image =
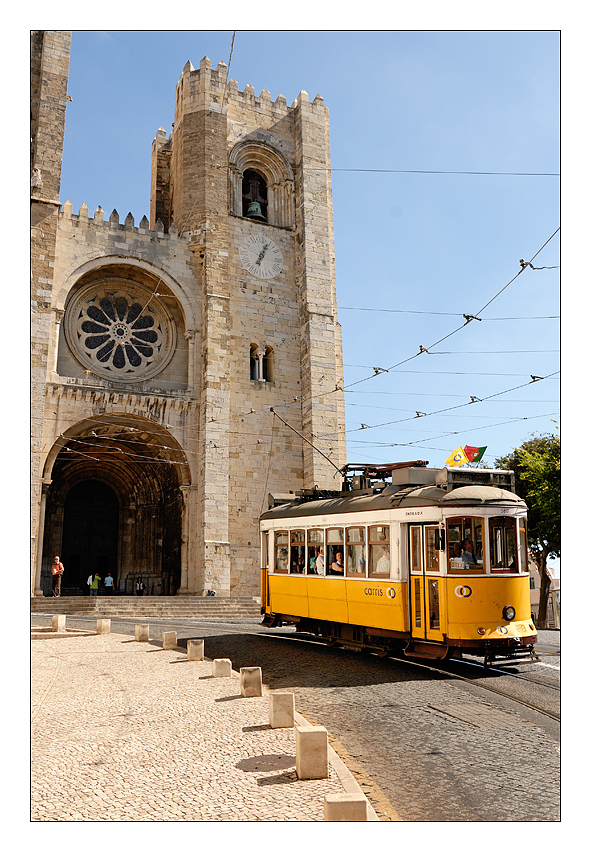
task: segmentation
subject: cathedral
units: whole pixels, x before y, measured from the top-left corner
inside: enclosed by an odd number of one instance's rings
[[[341,486],[335,471],[346,463],[341,330],[337,320],[328,113],[323,98],[301,91],[293,103],[227,79],[227,65],[203,58],[196,69],[187,61],[175,90],[175,121],[169,134],[160,126],[152,143],[150,217],[136,221],[128,211],[75,209],[60,194],[71,32],[34,30],[31,35],[31,430],[31,595],[51,595],[51,564],[57,553],[65,567],[61,594],[83,595],[89,573],[112,574],[118,594],[130,594],[139,575],[152,595],[203,595],[211,588],[224,597],[260,594],[259,514],[267,508],[268,494]]]

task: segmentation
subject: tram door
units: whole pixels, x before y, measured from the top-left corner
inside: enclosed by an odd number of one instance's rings
[[[414,638],[435,641],[443,641],[442,618],[440,603],[442,589],[439,554],[439,527],[435,525],[411,525],[409,529],[410,538],[409,547],[411,565],[410,580],[410,588],[411,634]]]

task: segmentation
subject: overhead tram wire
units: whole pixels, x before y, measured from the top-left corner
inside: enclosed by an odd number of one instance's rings
[[[460,430],[454,430],[409,442],[389,442],[369,441],[367,442],[351,439],[351,442],[357,444],[363,444],[367,446],[385,447],[398,446],[409,446],[440,438],[447,437],[460,434]],[[461,431],[471,433],[485,429],[491,429],[499,426],[510,425],[515,425],[520,422],[549,417],[558,417],[560,412],[550,412],[540,415],[532,415],[528,417],[512,418],[499,423],[473,427]]]
[[[457,332],[464,328],[474,319],[483,320],[477,315],[472,315],[462,314],[466,319],[465,323],[438,341],[425,348],[421,346],[419,352],[414,354],[392,366],[388,368],[374,368],[374,374],[349,384],[342,388],[337,385],[333,390],[328,390],[319,394],[313,395],[309,400],[322,396],[327,396],[338,391],[344,392],[357,385],[365,382],[385,372],[388,372],[414,359],[420,355],[426,353],[430,354],[429,350]],[[487,306],[502,292],[527,268],[533,268],[532,262],[556,234],[560,229],[559,227],[534,255],[528,263],[521,261],[521,268],[517,275],[496,294],[478,313],[482,313]],[[291,407],[296,401],[301,403],[301,399],[279,404],[279,407],[284,408]],[[158,289],[159,284],[161,280],[160,276],[156,287],[149,301],[156,295],[159,296]],[[243,414],[259,413],[252,410]],[[385,309],[394,311],[395,313],[395,309]],[[458,316],[461,314],[449,314]],[[260,409],[261,413],[266,409]]]
[[[386,369],[382,368],[374,368],[374,374],[349,384],[342,388],[337,385],[333,390],[314,395],[309,399],[313,399],[320,396],[327,396],[338,391],[344,392],[357,385],[382,374],[384,372],[388,372],[405,363],[407,363],[420,355],[425,353],[429,354],[429,350],[465,327],[474,319],[479,319],[478,314],[472,315],[462,314],[467,319],[464,324],[443,337],[438,341],[425,348],[421,346],[419,352],[409,357]],[[558,232],[560,229],[559,227],[534,255],[528,263],[521,262],[522,266],[518,273],[491,299],[486,304],[478,313],[482,313],[485,309],[490,304],[527,268],[531,266],[532,262],[543,249]],[[279,407],[284,408],[291,407],[297,400],[301,405],[301,399],[295,400],[292,402],[287,402],[274,407],[269,410],[278,416],[274,408]],[[261,409],[257,412],[252,409],[250,411],[236,414],[231,416],[233,418],[239,416],[245,416],[254,413],[265,413],[268,409]],[[487,400],[519,388],[532,384],[529,382],[524,384],[499,393],[486,398]],[[160,295],[157,293],[159,284],[162,279],[160,277],[154,291],[150,299],[155,295]],[[449,409],[444,409],[439,412],[433,412],[430,414],[442,413],[448,410],[455,408],[463,407],[463,405],[455,406]],[[554,373],[546,377],[538,377],[538,381],[541,378],[548,378],[558,373]],[[380,425],[390,425],[388,424],[380,424],[368,428],[379,428]],[[183,427],[173,427],[169,426],[167,427],[177,429]],[[471,404],[466,402],[464,405]],[[416,418],[407,418],[411,420]],[[429,415],[420,415],[423,416],[431,416]],[[402,421],[394,421],[397,422],[404,422]],[[285,423],[291,428],[294,428]]]
[[[312,170],[336,172],[367,173],[406,174],[445,175],[491,176],[516,176],[539,177],[560,177],[560,173],[539,173],[517,172],[478,171],[460,170],[441,170],[397,169],[371,169],[349,168],[321,167],[308,167],[308,170]]]
[[[339,306],[338,311],[346,310],[363,312],[390,313],[398,313],[437,316],[466,316],[459,312],[425,311],[406,309],[380,308],[354,307],[350,306]],[[524,320],[547,319],[560,319],[559,315],[551,315],[549,316],[497,317],[481,318],[484,322],[495,321]]]
[[[463,314],[466,321],[463,325],[455,329],[438,340],[426,347],[420,346],[418,352],[399,362],[388,368],[374,368],[374,374],[358,380],[345,386],[345,390],[372,379],[385,372],[389,372],[423,354],[429,354],[430,350],[460,331],[473,321],[476,320],[481,321],[479,315],[521,275],[525,269],[529,268],[532,262],[559,231],[559,226],[527,263],[520,261],[521,267],[515,276],[505,285],[475,314]]]
[[[418,412],[415,417],[405,418],[395,421],[369,426],[347,431],[350,432],[365,431],[365,429],[379,428],[430,416],[441,414],[477,403],[481,403],[510,392],[533,384],[556,375],[561,371],[557,371],[544,377],[536,377],[532,376],[531,381],[497,393],[489,395],[488,397],[478,398],[474,397],[471,401],[435,411],[426,413]]]
[[[146,456],[136,452],[127,452],[119,447],[116,447],[117,452],[127,457],[136,463],[143,459],[150,464],[158,463],[167,464],[173,464],[179,466],[189,466],[188,462],[171,459],[164,459],[151,456]],[[136,445],[137,441],[127,441],[120,436],[96,435],[91,434],[84,436],[58,436],[64,441],[84,444],[91,438],[96,438],[100,440],[109,440]],[[459,434],[456,429],[437,436],[432,436],[412,442],[396,442],[392,443],[384,442],[366,442],[370,446],[410,446],[429,440],[435,440],[439,437],[445,437],[452,435]],[[522,421],[544,417],[553,416],[553,412],[542,415],[533,415],[529,417],[515,418],[499,423],[488,424],[484,426],[470,428],[470,432],[493,428],[500,425],[515,424]],[[273,410],[269,410],[289,428],[297,434],[325,458],[335,469],[339,470],[331,459],[326,456],[313,444]],[[64,444],[62,450],[80,455],[90,460],[99,462],[104,460],[74,449]],[[358,431],[364,431],[369,428],[378,428],[389,425],[416,420],[417,416],[383,424],[379,424],[371,427],[367,426],[362,429],[350,430],[351,432]],[[421,417],[431,416],[468,405],[473,403],[466,403],[463,405],[455,406],[450,409],[446,409],[421,415]],[[174,452],[175,448],[158,443],[149,446]],[[190,451],[179,445],[180,451],[185,455],[196,455],[196,451]],[[113,421],[94,421],[97,426],[104,425],[114,426]],[[136,427],[127,427],[130,435],[141,430]],[[259,433],[253,433],[250,437],[268,437]],[[240,432],[233,432],[232,434],[241,435],[245,438],[250,435]],[[505,391],[491,396],[497,396],[510,391]],[[232,441],[232,446],[236,446],[236,441]],[[225,443],[218,448],[226,447]],[[363,442],[355,441],[356,445]],[[273,440],[274,427],[271,436]]]
[[[421,418],[438,415],[463,408],[478,402],[486,402],[510,392],[530,385],[551,377],[558,374],[559,370],[544,377],[532,377],[531,381],[490,395],[481,399],[475,398],[470,401],[432,412],[422,413],[418,413],[413,417],[402,418],[398,420],[370,426],[366,426],[347,431],[348,434],[369,429],[382,428],[400,423],[414,421]],[[293,431],[309,443],[314,449],[318,449],[286,421],[271,407],[268,411],[266,409],[262,409],[257,412],[253,411],[245,413],[245,415],[251,413],[259,414],[266,413],[272,413]],[[244,432],[240,430],[235,430],[231,434],[246,437],[268,437],[259,432],[255,433]],[[105,425],[114,426],[113,421],[93,421],[98,425]],[[152,446],[169,450],[173,449],[165,444],[152,444]],[[479,427],[475,427],[471,431],[484,428],[492,428],[497,425],[502,424],[490,424],[487,426]],[[529,418],[513,418],[506,423],[515,423]],[[185,454],[196,454],[179,445],[181,451]],[[131,453],[128,454],[121,450],[118,451],[133,458],[137,458],[137,453]],[[116,438],[109,436],[95,436],[98,437],[109,438],[122,442],[122,438]],[[164,424],[159,424],[165,428],[176,429],[182,429],[183,427],[164,426]],[[134,427],[126,427],[130,429],[130,433],[133,431],[142,431]],[[550,415],[534,415],[531,419],[540,417]],[[326,459],[334,466],[333,462],[325,456]],[[445,434],[457,434],[453,431]],[[77,440],[73,436],[71,440]],[[184,463],[174,462],[180,465]],[[189,429],[194,427],[185,427]]]

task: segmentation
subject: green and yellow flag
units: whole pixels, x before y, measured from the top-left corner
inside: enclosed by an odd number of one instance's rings
[[[446,464],[450,466],[460,466],[469,462],[469,460],[464,451],[460,446],[446,459]]]

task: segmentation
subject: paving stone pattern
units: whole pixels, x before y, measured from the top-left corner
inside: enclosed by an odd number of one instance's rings
[[[297,709],[315,724],[325,725],[388,799],[402,821],[554,821],[560,819],[560,744],[518,711],[517,705],[442,675],[420,671],[396,661],[303,643],[298,649],[280,639],[225,635],[207,637],[206,641],[210,654],[231,656],[236,666],[261,665],[266,686],[294,692]],[[379,812],[370,790],[365,793]],[[195,630],[192,635],[205,635],[203,630]],[[502,717],[507,725],[497,724]]]
[[[43,640],[32,643],[32,821],[322,821],[324,795],[344,791],[331,766],[328,780],[298,781],[295,771],[295,730],[269,728],[268,697],[240,698],[240,679],[211,677],[212,661],[188,662],[184,651],[164,651],[154,643],[138,643],[125,636],[113,634]]]

